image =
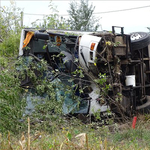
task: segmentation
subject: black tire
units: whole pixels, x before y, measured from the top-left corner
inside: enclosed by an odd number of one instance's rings
[[[142,108],[138,109],[137,110],[142,113],[150,113],[150,96],[148,94],[146,97],[147,102],[144,104],[140,106],[138,106]],[[138,107],[137,107],[137,108],[138,108]]]
[[[142,49],[149,45],[150,43],[150,35],[148,33],[144,32],[133,32],[135,33],[131,33],[130,36],[131,40],[131,44],[132,50],[137,50]]]

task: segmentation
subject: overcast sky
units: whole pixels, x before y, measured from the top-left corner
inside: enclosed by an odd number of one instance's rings
[[[150,11],[150,1],[100,1],[93,1],[89,0],[89,2],[94,4],[93,5],[95,6],[95,10],[94,13],[96,13],[95,16],[101,18],[100,21],[103,30],[111,30],[112,26],[120,26],[124,27],[125,33],[127,33],[139,31],[143,31],[148,32],[147,28],[145,27],[150,27],[150,21],[149,17]],[[16,3],[17,7],[21,7],[24,12],[24,24],[28,26],[30,26],[32,21],[33,22],[37,19],[42,19],[43,17],[44,16],[38,14],[48,14],[50,13],[50,11],[48,5],[49,5],[49,1],[39,1],[41,0],[37,1],[36,0],[32,1],[26,0],[27,1],[19,0],[14,0]],[[52,1],[55,6],[57,6],[57,10],[58,10],[60,15],[66,15],[63,17],[67,17],[67,11],[69,7],[70,0],[61,1],[57,0]],[[7,0],[1,0],[1,6],[9,6],[10,2]],[[126,9],[130,9],[132,8],[138,8],[138,9],[127,10],[125,11],[111,12],[108,11],[122,10]],[[108,12],[110,13],[99,13],[101,12]],[[30,15],[32,14],[37,14],[39,15]],[[139,8],[137,7],[142,7],[144,8]]]

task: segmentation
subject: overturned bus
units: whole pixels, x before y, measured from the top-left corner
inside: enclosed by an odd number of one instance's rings
[[[124,34],[123,27],[119,27],[122,31],[119,33],[115,33],[115,28],[119,28],[114,26],[112,28],[112,32],[102,31],[104,32],[91,32],[87,33],[81,32],[50,30],[48,31],[44,30],[24,29],[22,30],[20,44],[19,55],[25,57],[32,56],[35,60],[40,61],[41,59],[45,59],[53,71],[57,70],[61,73],[69,75],[69,78],[73,78],[73,74],[78,68],[79,65],[82,69],[84,76],[78,76],[73,82],[81,85],[83,90],[83,94],[79,94],[80,102],[79,109],[73,112],[76,113],[91,114],[98,111],[101,112],[106,112],[108,109],[117,114],[124,113],[129,115],[137,111],[149,111],[150,105],[150,37],[148,33],[142,32],[137,32],[129,34]],[[67,99],[64,103],[63,107],[64,111],[64,114],[70,114],[77,105],[74,104],[71,99]],[[22,86],[31,81],[27,79],[22,82]],[[55,55],[59,55],[61,52],[61,57],[52,57]],[[63,82],[62,77],[57,76],[58,79]],[[42,48],[45,44],[47,45],[45,49]]]

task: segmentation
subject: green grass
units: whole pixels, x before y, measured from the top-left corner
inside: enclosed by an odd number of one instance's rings
[[[150,128],[149,126],[150,120],[148,119],[150,115],[149,116],[143,115],[144,116],[139,115],[137,121],[136,127],[135,129],[131,129],[132,121],[129,122],[125,124],[115,124],[104,126],[99,126],[98,123],[86,124],[84,124],[79,121],[75,119],[73,119],[69,120],[62,124],[58,126],[55,126],[53,132],[49,133],[50,132],[36,131],[34,128],[34,133],[32,133],[32,129],[31,128],[30,137],[30,149],[39,150],[76,150],[74,149],[89,150],[121,150],[146,150],[150,149],[150,131],[149,133]],[[27,149],[28,141],[29,137],[28,139],[29,134],[27,134],[28,128],[26,132],[21,135],[10,135],[12,134],[4,135],[0,134],[0,150],[7,150],[11,149],[18,150],[22,150]],[[80,134],[81,134],[80,137],[75,137]]]

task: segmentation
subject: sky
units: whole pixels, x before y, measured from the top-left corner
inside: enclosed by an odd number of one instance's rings
[[[94,15],[99,18],[99,22],[102,26],[98,29],[101,30],[106,30],[110,31],[112,30],[112,26],[119,26],[124,27],[124,29],[125,33],[138,32],[138,31],[142,32],[148,32],[147,26],[148,27],[150,27],[150,21],[149,17],[150,11],[150,1],[128,1],[130,0],[124,1],[110,1],[104,0],[106,1],[98,0],[94,0],[96,1],[89,0],[89,3],[92,3],[94,7],[95,5]],[[31,27],[31,22],[35,21],[36,19],[40,19],[44,18],[42,14],[47,14],[51,13],[48,6],[50,2],[49,0],[45,0],[41,1],[40,0],[36,1],[36,0],[32,1],[28,0],[24,1],[25,0],[14,0],[16,3],[17,7],[20,7],[24,12],[24,19],[23,21],[24,25]],[[59,14],[64,17],[67,17],[68,13],[70,0],[62,0],[64,1],[57,0],[53,0],[52,2],[54,6],[56,6]],[[1,6],[9,6],[11,1],[7,0],[1,0]],[[125,9],[131,9],[133,10],[129,10],[123,11]],[[122,11],[117,11],[115,10],[122,10]],[[139,8],[137,9],[132,9],[133,8]],[[138,9],[140,8],[138,7],[144,7],[142,8]],[[111,12],[115,11],[117,12]]]

